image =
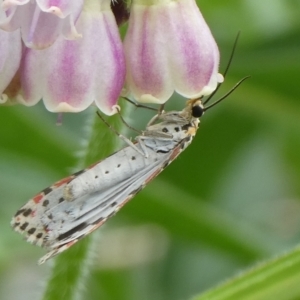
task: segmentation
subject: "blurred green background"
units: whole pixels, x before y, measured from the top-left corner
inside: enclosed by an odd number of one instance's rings
[[[300,0],[274,0],[202,1],[198,4],[219,45],[221,56],[221,73],[227,63],[237,32],[242,32],[230,71],[220,90],[219,96],[228,91],[238,80],[247,75],[252,75],[248,80],[223,102],[206,113],[201,120],[200,129],[191,146],[151,184],[128,204],[100,230],[96,231],[92,254],[93,260],[90,274],[82,289],[83,299],[127,300],[170,299],[175,300],[186,299],[213,287],[266,259],[285,252],[299,244],[300,236],[300,79]],[[32,108],[17,106],[0,108],[0,193],[1,199],[0,222],[0,300],[40,299],[49,271],[49,265],[37,266],[36,261],[46,252],[23,241],[20,235],[13,232],[9,225],[11,217],[27,200],[45,187],[76,170],[86,136],[88,120],[94,112],[93,108],[80,114],[64,115],[63,126],[55,126],[57,116],[46,111],[42,103]],[[153,113],[139,109],[131,112],[128,122],[142,129]],[[184,108],[184,100],[175,98],[167,103],[167,110]],[[299,293],[292,299],[300,299]]]

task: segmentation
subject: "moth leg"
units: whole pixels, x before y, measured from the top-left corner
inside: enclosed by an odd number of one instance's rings
[[[137,132],[139,134],[143,133],[141,131],[134,128],[128,124],[122,116],[120,111],[117,107],[117,111],[120,118],[123,124],[131,130]]]
[[[144,143],[143,140],[146,138],[143,136],[139,136],[137,137],[136,138],[136,139],[140,146],[143,152],[143,156],[146,158],[150,157],[149,156],[147,149],[147,148]]]
[[[162,104],[158,110],[158,112],[155,116],[150,119],[150,120],[147,124],[146,128],[152,125],[158,120],[163,119],[163,115],[165,114],[164,108],[164,104]]]
[[[159,119],[160,115],[159,114],[155,114],[157,115],[153,116],[147,124],[146,127],[147,128],[152,125]]]
[[[137,108],[144,108],[155,111],[156,113],[157,111],[157,109],[152,107],[140,104],[137,103],[131,100],[127,97],[121,97],[132,104]]]
[[[101,116],[99,112],[97,112],[97,114],[104,123],[105,124],[106,124],[108,128],[112,131],[121,139],[127,144],[139,153],[144,156],[144,154],[141,150],[137,148],[133,142],[130,142],[132,141],[121,134],[112,126]]]

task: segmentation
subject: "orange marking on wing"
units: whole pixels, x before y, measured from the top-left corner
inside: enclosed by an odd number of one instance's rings
[[[136,194],[134,194],[128,197],[118,206],[118,210],[116,210],[116,212],[120,210],[123,206],[129,202]]]
[[[170,157],[170,161],[172,162],[176,157],[177,159],[177,157],[182,151],[182,149],[181,148],[177,146],[173,151]]]
[[[32,200],[37,204],[40,202],[43,197],[43,195],[41,194],[39,194],[35,196]]]
[[[74,176],[71,176],[67,177],[59,181],[54,184],[55,187],[59,187],[64,184],[69,182],[73,177]]]
[[[77,242],[78,242],[78,239],[74,239],[76,240],[71,241],[66,244],[67,248],[65,249],[67,249],[72,246]]]
[[[147,178],[146,183],[149,183],[151,181],[160,174],[162,170],[160,169],[157,170],[153,173],[152,173],[150,177]]]
[[[104,224],[107,219],[106,218],[100,222],[93,227],[92,228],[88,233],[89,234],[98,228],[102,225]]]

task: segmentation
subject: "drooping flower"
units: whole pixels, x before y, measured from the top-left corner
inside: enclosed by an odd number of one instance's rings
[[[116,112],[116,104],[125,81],[125,57],[127,69],[126,78],[126,91],[137,101],[144,102],[165,103],[175,91],[187,98],[194,98],[210,94],[222,80],[222,76],[218,74],[219,52],[213,37],[194,0],[133,0],[130,10],[129,26],[124,42],[125,56],[116,23],[120,24],[129,18],[127,7],[123,0],[117,5],[107,0],[3,0],[0,10],[0,28],[11,32],[7,33],[0,30],[0,79],[4,78],[0,84],[0,104],[21,103],[30,107],[43,99],[47,109],[53,112],[79,112],[94,103],[104,112],[109,115]],[[11,48],[14,59],[9,54]],[[112,13],[110,5],[114,8]],[[21,43],[21,35],[24,45]]]
[[[141,102],[165,103],[175,91],[187,98],[194,98],[211,93],[222,80],[222,76],[218,74],[219,54],[217,45],[194,0],[133,0],[132,4],[128,30],[124,42],[127,72],[126,80],[128,92],[132,94],[135,99]]]
[[[115,114],[117,101],[125,80],[125,61],[122,44],[114,17],[110,7],[110,0],[96,1],[86,1],[84,10],[76,23],[76,27],[82,34],[82,38],[74,40],[67,40],[60,36],[50,48],[39,50],[26,48],[23,54],[20,70],[21,90],[16,98],[17,102],[29,106],[34,105],[42,98],[47,109],[53,112],[80,112],[94,103],[107,115]]]

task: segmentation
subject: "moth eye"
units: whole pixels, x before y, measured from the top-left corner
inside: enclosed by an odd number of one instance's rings
[[[195,105],[197,106],[193,106],[192,109],[192,116],[196,118],[198,118],[202,116],[204,112],[203,106],[202,108],[200,105]]]

